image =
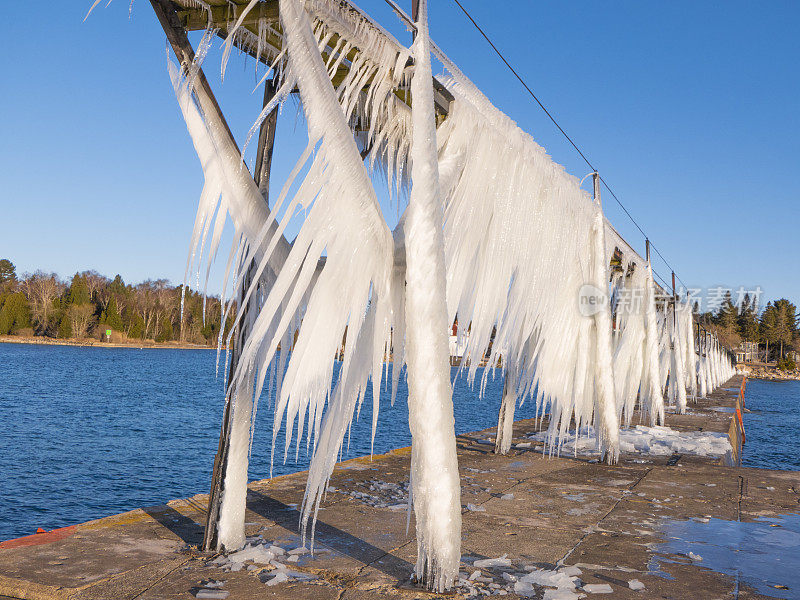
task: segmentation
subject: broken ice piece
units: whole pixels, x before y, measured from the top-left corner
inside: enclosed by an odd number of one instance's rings
[[[195,597],[199,599],[212,600],[223,600],[227,599],[231,592],[225,590],[215,589],[208,589],[204,588],[199,590],[195,593]]]
[[[309,550],[304,546],[287,551],[289,555],[301,555],[309,553]]]
[[[518,443],[514,446],[517,448],[522,448],[520,449],[529,448],[533,445],[532,444],[531,442],[521,442],[523,443]]]
[[[287,562],[298,562],[299,558],[299,555],[295,554],[294,555],[290,555],[287,559]]]
[[[514,585],[514,592],[518,595],[522,597],[530,597],[535,595],[536,593],[533,586],[530,582],[518,581]]]
[[[279,570],[274,577],[271,578],[264,582],[266,586],[273,586],[288,581],[289,575],[284,571]]]
[[[211,589],[218,589],[223,587],[226,581],[222,580],[209,580],[207,583],[203,584],[203,587]]]
[[[585,594],[579,594],[569,589],[563,588],[558,589],[546,589],[542,600],[578,600],[585,597]]]
[[[636,591],[641,590],[645,588],[645,586],[642,582],[637,579],[633,579],[633,580],[628,581],[629,588]]]
[[[578,576],[582,574],[581,569],[576,566],[568,566],[558,569],[559,572],[571,577],[574,576]]]
[[[466,508],[470,511],[477,512],[481,512],[486,510],[485,507],[473,504],[474,503],[467,503]]]
[[[690,558],[695,561],[699,561],[698,562],[703,560],[702,556],[701,556],[690,551],[688,554],[689,558]]]
[[[262,545],[252,545],[229,555],[230,560],[235,563],[241,563],[247,561],[251,561],[257,564],[267,564],[278,552],[283,553],[283,549],[273,546],[268,550]]]
[[[513,500],[514,498],[514,494],[512,493],[506,493],[508,494],[504,494],[499,498],[502,500]]]
[[[477,568],[507,567],[512,565],[512,560],[507,558],[507,554],[503,554],[501,557],[497,558],[483,559],[474,561],[473,566]]]
[[[612,587],[608,584],[585,584],[582,588],[583,591],[594,594],[602,594],[613,593]]]

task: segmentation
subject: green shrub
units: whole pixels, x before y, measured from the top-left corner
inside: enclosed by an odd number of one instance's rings
[[[778,360],[777,367],[778,369],[784,371],[791,371],[796,369],[796,363],[791,358],[787,357]]]

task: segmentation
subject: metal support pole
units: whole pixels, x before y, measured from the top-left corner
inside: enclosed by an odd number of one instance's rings
[[[592,174],[593,180],[593,184],[594,200],[598,205],[598,206],[602,207],[601,195],[600,190],[600,181],[598,173],[596,171]]]
[[[676,283],[676,279],[674,271],[672,271],[672,295],[673,317],[673,331],[677,334],[677,319],[676,314],[677,304]]]

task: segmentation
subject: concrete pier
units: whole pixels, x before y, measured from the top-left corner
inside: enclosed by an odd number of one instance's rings
[[[688,455],[659,456],[623,454],[617,466],[599,464],[589,456],[550,458],[542,455],[540,445],[525,446],[537,423],[523,420],[515,425],[515,446],[507,457],[492,454],[494,429],[458,437],[462,490],[463,518],[462,577],[473,581],[459,586],[456,597],[495,594],[515,598],[512,581],[533,568],[552,569],[573,565],[580,571],[575,594],[596,597],[592,590],[612,589],[609,598],[733,598],[800,597],[800,589],[785,590],[781,581],[770,582],[775,595],[760,593],[736,572],[723,573],[671,544],[670,524],[758,522],[800,512],[800,473],[722,466],[718,460]],[[0,599],[62,599],[145,600],[214,597],[213,582],[221,582],[230,599],[276,598],[356,600],[370,598],[430,598],[430,594],[412,587],[408,580],[417,556],[412,517],[409,532],[404,501],[408,482],[409,449],[399,449],[384,455],[349,460],[338,465],[317,523],[314,555],[296,554],[297,559],[279,558],[288,568],[289,580],[277,584],[275,565],[245,562],[239,571],[223,558],[198,553],[208,496],[200,495],[0,544]],[[305,472],[252,483],[248,494],[247,536],[288,551],[300,547],[297,506],[303,498]],[[736,377],[709,398],[689,405],[689,415],[668,414],[667,425],[673,429],[727,433],[740,379]],[[506,555],[510,562],[507,566],[475,568],[474,561]],[[528,597],[543,598],[547,588],[533,585]],[[633,579],[644,585],[642,590],[631,589]],[[800,560],[780,555],[775,547],[776,560]]]

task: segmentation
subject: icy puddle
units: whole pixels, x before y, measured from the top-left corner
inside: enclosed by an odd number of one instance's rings
[[[657,552],[684,555],[687,561],[720,573],[728,574],[755,589],[762,594],[777,598],[798,598],[800,593],[800,515],[793,514],[774,518],[763,518],[753,522],[741,522],[721,520],[712,518],[705,522],[697,520],[681,521],[665,520],[661,528],[668,538],[667,542],[658,545]],[[672,562],[672,559],[655,557],[651,564]]]

